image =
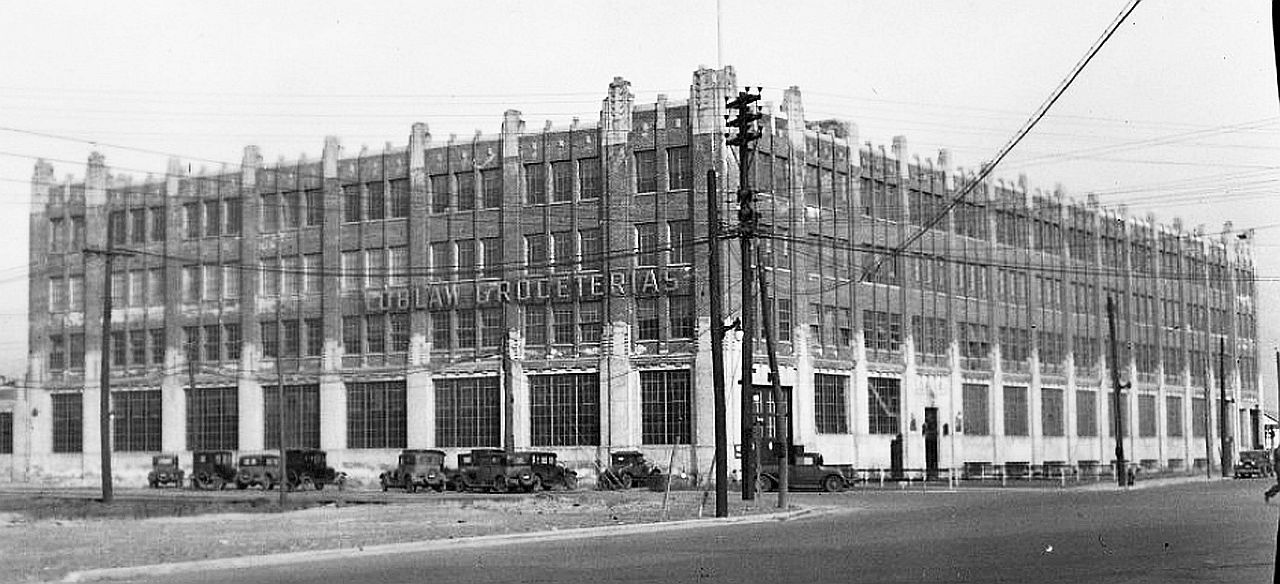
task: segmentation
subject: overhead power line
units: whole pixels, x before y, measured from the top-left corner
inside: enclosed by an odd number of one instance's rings
[[[983,165],[978,175],[966,185],[960,194],[946,204],[939,213],[895,248],[895,253],[899,253],[921,238],[931,228],[946,218],[949,211],[962,202],[974,189],[978,184],[982,183],[1048,112],[1052,107],[1078,77],[1083,70],[1119,27],[1137,7],[1141,0],[1131,0],[1072,70],[1023,126],[998,153],[992,161]],[[871,274],[879,268],[880,263],[871,269]],[[863,274],[864,281],[869,274]]]

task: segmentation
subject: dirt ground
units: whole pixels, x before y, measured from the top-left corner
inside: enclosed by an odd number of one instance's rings
[[[89,497],[46,494],[0,494],[0,582],[44,582],[60,580],[69,571],[308,550],[350,548],[379,544],[656,521],[662,520],[662,493],[635,490],[627,492],[556,492],[524,496],[442,496],[388,497],[310,493],[291,497],[293,510],[279,513],[274,494],[227,497],[121,497],[107,507]],[[699,491],[671,492],[666,516],[670,520],[712,516],[715,498]],[[731,497],[731,515],[775,511],[770,505],[749,505]]]

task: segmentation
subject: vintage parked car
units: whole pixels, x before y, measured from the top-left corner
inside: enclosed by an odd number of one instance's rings
[[[1239,460],[1235,467],[1234,478],[1265,477],[1275,474],[1272,462],[1270,450],[1246,450],[1239,453]]]
[[[803,447],[795,446],[793,450],[793,460],[788,469],[788,487],[793,490],[818,489],[828,492],[839,492],[854,483],[853,468],[848,465],[824,465],[822,454],[815,452],[803,452]],[[762,491],[772,491],[777,489],[779,484],[779,462],[777,457],[769,457],[761,460],[758,488]]]
[[[510,454],[498,449],[474,449],[470,453],[458,455],[458,466],[450,481],[456,490],[488,489],[498,493],[503,493],[513,489],[532,491],[534,478],[531,469],[531,455],[527,452]]]
[[[529,452],[530,466],[533,476],[532,484],[526,491],[548,490],[555,488],[562,488],[566,490],[573,490],[577,488],[578,479],[576,471],[568,468],[562,463],[558,462],[556,453],[546,452]]]
[[[297,490],[321,490],[328,484],[335,484],[339,479],[339,474],[333,468],[328,466],[326,462],[327,455],[325,451],[316,449],[288,449],[286,453],[286,468],[289,488]]]
[[[239,471],[235,480],[237,488],[242,490],[252,486],[259,486],[265,490],[270,490],[276,487],[280,482],[280,474],[279,455],[272,453],[265,454],[252,454],[242,455],[239,460]]]
[[[233,455],[231,451],[220,450],[216,451],[193,451],[192,487],[204,490],[220,490],[227,484],[236,481],[236,469],[233,463]]]
[[[162,454],[153,456],[152,470],[148,474],[148,485],[152,488],[159,488],[163,486],[170,486],[179,488],[183,487],[185,472],[180,468],[177,455],[171,454]]]
[[[598,482],[600,488],[607,489],[629,489],[636,486],[645,487],[651,478],[662,474],[662,470],[646,459],[643,452],[628,450],[612,452],[610,458],[610,465],[601,473],[601,477]]]
[[[380,478],[381,487],[384,492],[391,488],[401,488],[411,493],[421,489],[431,489],[437,492],[444,491],[447,482],[444,467],[445,453],[439,450],[406,449],[399,455],[397,468],[381,473]]]

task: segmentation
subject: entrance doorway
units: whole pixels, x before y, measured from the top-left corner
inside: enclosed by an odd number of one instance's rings
[[[923,430],[925,441],[926,478],[931,479],[937,479],[939,471],[939,436],[938,409],[934,407],[926,407],[925,412]]]

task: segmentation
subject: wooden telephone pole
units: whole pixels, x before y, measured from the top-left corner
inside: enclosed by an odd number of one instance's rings
[[[728,517],[727,422],[727,409],[724,380],[724,357],[723,353],[725,329],[723,320],[720,239],[720,195],[715,171],[707,171],[708,229],[708,293],[710,297],[710,318],[714,403],[715,447],[714,463],[715,473],[715,517]]]
[[[109,208],[107,214],[107,245],[105,250],[86,248],[82,251],[87,254],[102,255],[104,259],[100,354],[100,392],[99,415],[102,503],[113,502],[111,402],[111,382],[110,378],[111,356],[111,327],[113,304],[112,274],[115,256],[131,256],[133,252],[116,250],[114,244],[115,228]]]
[[[1131,384],[1121,384],[1117,356],[1115,310],[1115,303],[1113,297],[1107,296],[1107,310],[1109,334],[1109,363],[1114,395],[1113,422],[1115,444],[1116,470],[1118,485],[1123,487],[1128,485],[1127,476],[1127,468],[1124,450],[1124,435],[1122,423],[1124,403],[1122,399],[1122,390]]]

